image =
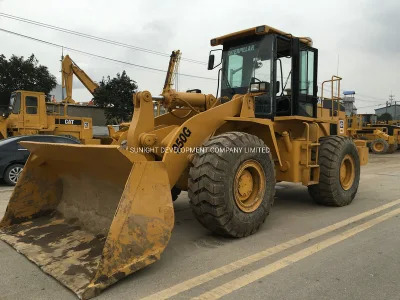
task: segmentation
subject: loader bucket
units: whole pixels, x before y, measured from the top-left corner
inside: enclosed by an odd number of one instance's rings
[[[23,146],[30,150],[31,155],[12,195],[5,214],[0,224],[0,238],[74,292],[80,299],[86,299],[96,296],[103,289],[124,277],[158,260],[169,240],[174,221],[174,215],[167,171],[162,162],[146,161],[131,161],[118,146],[45,144],[25,142]]]

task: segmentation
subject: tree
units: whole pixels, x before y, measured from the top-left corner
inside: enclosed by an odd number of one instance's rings
[[[109,75],[106,80],[104,77],[95,91],[93,101],[94,105],[105,108],[105,113],[108,124],[118,124],[122,122],[127,122],[131,120],[133,111],[133,95],[137,90],[138,87],[136,82],[130,79],[124,70],[121,75],[119,72],[112,80]]]
[[[384,113],[381,115],[377,117],[378,121],[389,121],[393,119],[392,115],[389,113]]]
[[[9,99],[12,92],[16,90],[25,90],[43,92],[47,95],[48,101],[50,97],[49,95],[50,91],[56,87],[56,77],[51,74],[46,66],[40,65],[36,57],[33,54],[25,60],[23,56],[19,57],[12,55],[8,61],[4,55],[0,55],[0,98],[4,101]]]

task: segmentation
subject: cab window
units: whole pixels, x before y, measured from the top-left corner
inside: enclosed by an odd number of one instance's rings
[[[37,114],[37,111],[38,101],[37,97],[30,96],[26,96],[25,100],[26,112],[28,114]]]

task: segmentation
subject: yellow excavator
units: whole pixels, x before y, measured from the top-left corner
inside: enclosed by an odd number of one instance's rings
[[[167,245],[174,226],[174,212],[171,191],[173,187],[188,191],[192,210],[200,223],[214,233],[237,238],[253,234],[260,228],[269,214],[274,200],[275,182],[286,181],[298,183],[307,187],[312,198],[319,204],[330,206],[344,206],[350,204],[356,196],[360,177],[360,166],[368,162],[368,150],[364,141],[354,141],[346,136],[345,116],[335,95],[318,101],[317,90],[318,53],[310,38],[297,37],[268,26],[263,25],[211,39],[211,46],[222,46],[222,69],[220,81],[220,97],[197,92],[179,92],[167,86],[161,96],[154,97],[146,90],[133,95],[134,115],[126,135],[120,137],[118,145],[67,145],[26,142],[22,144],[31,151],[31,155],[11,197],[5,214],[0,224],[0,238],[74,292],[82,299],[88,299],[97,295],[105,288],[126,276],[158,260]],[[159,101],[169,112],[155,117],[153,101]],[[215,57],[211,52],[208,68],[213,70]],[[325,108],[324,102],[331,102],[330,108]],[[331,84],[340,79],[332,77]]]
[[[98,86],[84,71],[77,66],[67,54],[62,61],[62,83],[66,90],[66,98],[60,103],[47,102],[45,93],[19,90],[12,93],[7,107],[2,112],[0,119],[0,140],[10,136],[23,135],[44,134],[69,136],[78,140],[85,144],[100,144],[101,140],[93,137],[92,117],[79,117],[68,115],[68,104],[72,104],[76,102],[72,99],[72,90],[73,76],[75,75],[92,94]]]

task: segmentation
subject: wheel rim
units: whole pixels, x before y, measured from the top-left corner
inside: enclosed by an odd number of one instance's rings
[[[384,144],[381,142],[377,142],[373,144],[373,147],[376,152],[382,152],[384,148]]]
[[[9,173],[9,178],[12,183],[16,184],[18,180],[23,169],[22,167],[15,167],[11,169]]]
[[[355,165],[353,157],[348,154],[343,158],[340,169],[340,181],[341,185],[344,190],[349,190],[352,186],[354,182],[355,176]]]
[[[236,173],[235,178],[234,185],[235,197],[235,201],[240,210],[247,213],[255,211],[259,207],[262,202],[264,196],[265,190],[265,175],[262,167],[257,161],[253,160],[247,160],[240,165]]]

